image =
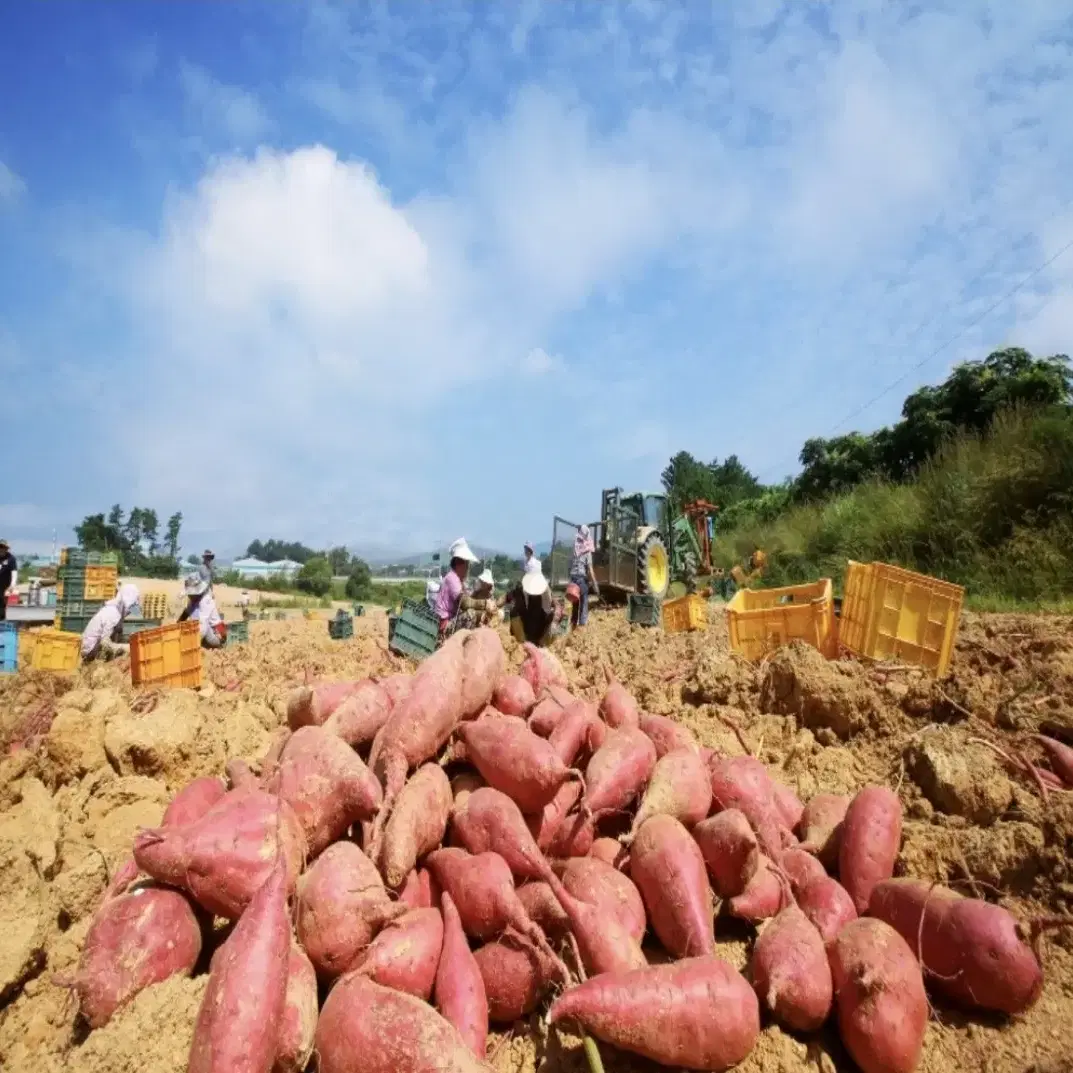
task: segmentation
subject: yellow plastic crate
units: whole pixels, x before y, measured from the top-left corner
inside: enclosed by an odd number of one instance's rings
[[[817,582],[801,585],[758,590],[740,589],[727,606],[726,612],[731,649],[750,660],[758,660],[776,649],[793,641],[802,641],[816,648],[829,658],[837,654],[837,632],[831,579],[823,579]]]
[[[921,667],[940,677],[948,670],[964,599],[964,589],[960,586],[884,563],[861,563],[850,561],[847,566],[840,624],[840,645],[858,657],[879,660],[892,660]]]
[[[194,619],[138,632],[131,636],[130,645],[132,684],[137,685],[159,685],[198,688],[202,685],[202,653],[200,639],[200,623]]]
[[[87,566],[82,569],[82,576],[78,581],[67,584],[62,580],[57,582],[57,600],[65,600],[65,589],[71,590],[71,599],[83,601],[110,600],[116,595],[118,583],[118,567],[107,565],[105,566]]]
[[[679,632],[705,629],[707,625],[707,605],[705,599],[698,595],[693,594],[676,599],[664,602],[662,609],[664,631],[671,634]]]
[[[80,634],[51,629],[35,631],[30,665],[33,670],[63,672],[75,671],[79,666],[80,660],[81,638]]]
[[[141,595],[140,602],[143,617],[149,619],[163,619],[168,617],[170,600],[165,592],[150,592]]]

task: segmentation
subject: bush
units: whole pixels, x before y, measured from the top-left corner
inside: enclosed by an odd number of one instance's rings
[[[299,590],[321,597],[327,595],[331,589],[332,577],[331,564],[325,556],[314,556],[303,565],[296,578],[296,585]]]
[[[351,565],[345,588],[346,595],[353,600],[369,599],[372,592],[372,581],[370,568],[362,559],[354,559]]]

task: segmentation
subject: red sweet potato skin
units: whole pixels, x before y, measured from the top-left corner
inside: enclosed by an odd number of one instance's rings
[[[668,717],[641,711],[639,722],[640,729],[652,740],[656,748],[657,758],[661,758],[670,752],[684,749],[700,754],[700,748],[695,737],[689,729]]]
[[[347,682],[322,683],[311,686],[302,686],[295,689],[288,698],[287,707],[287,721],[292,731],[308,725],[322,725],[348,696],[362,684],[359,680]]]
[[[489,1067],[472,1053],[455,1028],[427,1004],[413,997],[376,984],[357,973],[351,973],[340,980],[328,995],[319,1019],[315,1045],[319,1073],[480,1073],[489,1073]]]
[[[480,947],[475,951],[474,956],[487,998],[489,1021],[494,1024],[511,1024],[533,1012],[544,995],[559,979],[555,968],[540,951],[524,944],[515,938],[509,936]]]
[[[526,720],[527,725],[532,732],[543,738],[549,738],[563,717],[566,706],[553,696],[545,696],[535,704]]]
[[[714,907],[704,861],[699,848],[684,826],[673,817],[657,815],[646,821],[641,827],[631,847],[630,874],[641,894],[654,930],[664,947],[677,958],[697,957],[714,953]]]
[[[838,863],[842,824],[851,799],[844,795],[821,793],[811,798],[805,806],[799,826],[801,837],[801,848],[816,855],[826,868],[833,869]]]
[[[257,892],[231,934],[212,958],[209,979],[194,1030],[187,1073],[218,1073],[223,1070],[239,1073],[269,1073],[275,1061],[286,1000],[288,958],[291,940],[287,906],[288,875],[283,861],[277,861],[267,879]]]
[[[1073,749],[1059,741],[1045,735],[1036,735],[1036,738],[1044,748],[1050,760],[1053,770],[1067,787],[1073,788]]]
[[[962,896],[946,888],[911,879],[891,879],[875,886],[869,904],[869,914],[892,926],[921,957],[927,982],[938,992],[965,1007],[988,1009],[1011,1015],[1025,1013],[1039,998],[1043,984],[1043,973],[1034,952],[1020,936],[1016,919],[1001,906]]]
[[[506,795],[488,786],[472,791],[461,804],[456,803],[451,820],[453,840],[472,854],[491,852],[499,854],[507,863],[516,880],[546,878],[549,867],[518,806]]]
[[[221,800],[227,790],[222,780],[214,776],[197,778],[175,794],[165,810],[160,826],[180,827],[196,821]]]
[[[802,890],[797,897],[799,907],[818,931],[825,943],[830,943],[845,925],[857,918],[856,909],[848,893],[835,879],[827,876],[810,881]]]
[[[728,809],[697,824],[693,830],[693,836],[701,851],[717,894],[724,898],[735,897],[743,892],[757,870],[760,857],[755,834],[745,815],[738,809]]]
[[[395,703],[383,684],[370,680],[361,683],[348,695],[323,724],[324,729],[355,748],[370,743],[389,718]]]
[[[608,726],[614,729],[626,727],[640,728],[640,711],[636,700],[622,684],[612,680],[600,704],[599,713]]]
[[[827,874],[823,866],[814,856],[796,847],[791,847],[783,852],[779,860],[779,864],[789,881],[794,894],[798,895],[809,883],[817,879],[825,878]]]
[[[690,829],[707,817],[712,803],[711,784],[707,766],[697,752],[689,750],[677,750],[667,754],[656,762],[649,783],[633,821],[632,829],[635,833],[648,818],[661,814],[669,815]]]
[[[594,731],[599,738],[603,727],[595,708],[590,702],[578,699],[571,703],[563,712],[562,717],[548,738],[549,743],[566,766],[573,766],[581,753],[593,751],[590,742]]]
[[[441,843],[445,834],[453,803],[449,779],[438,764],[430,763],[422,766],[405,785],[386,824],[382,845],[381,869],[387,886],[397,890],[420,859]]]
[[[772,859],[778,859],[783,848],[795,841],[784,823],[774,800],[774,784],[764,764],[750,756],[733,757],[713,757],[709,763],[713,795],[713,809],[717,811],[734,808],[742,812],[748,820],[755,833],[761,850]]]
[[[799,908],[790,905],[766,925],[756,941],[751,961],[751,973],[753,985],[762,1004],[771,1011],[779,1022],[797,1031],[810,1032],[817,1030],[828,1017],[833,999],[832,977],[823,941],[819,933]]]
[[[802,818],[804,811],[804,806],[793,789],[773,780],[773,798],[776,809],[785,827],[791,832],[796,829]]]
[[[318,1014],[318,994],[316,973],[311,963],[299,945],[292,941],[289,949],[285,1006],[280,1028],[273,1073],[303,1073],[312,1053]]]
[[[558,877],[554,876],[548,882],[568,918],[586,971],[591,975],[613,972],[623,972],[647,966],[647,961],[639,943],[621,921],[600,907],[577,898],[568,892]]]
[[[863,918],[846,925],[827,948],[832,974],[840,1034],[849,1052],[863,1073],[912,1073],[919,1061],[928,1015],[927,1001],[920,968],[908,944],[895,930],[879,920]]]
[[[379,683],[387,694],[393,709],[409,696],[413,688],[413,675],[406,673],[397,673],[380,680]]]
[[[640,795],[651,776],[656,763],[655,747],[647,736],[637,728],[624,727],[608,734],[604,743],[593,756],[586,769],[586,802],[589,809],[595,816],[624,810]]]
[[[299,823],[290,807],[276,797],[257,789],[245,789],[225,794],[218,803],[194,823],[178,828],[164,827],[140,832],[134,842],[134,857],[142,871],[159,881],[188,891],[200,905],[215,915],[237,919],[272,872],[281,848],[292,888],[306,857],[306,842]]]
[[[296,927],[299,941],[319,973],[328,979],[350,969],[384,924],[406,912],[406,907],[392,902],[374,865],[356,845],[341,841],[328,848],[298,881]]]
[[[731,914],[752,923],[758,923],[774,916],[787,905],[791,897],[783,879],[773,867],[769,859],[761,854],[755,872],[743,892],[729,900],[729,909]]]
[[[427,870],[422,868],[413,870],[408,874],[403,886],[399,893],[399,903],[410,909],[427,908],[433,908],[438,900],[434,895],[431,877]]]
[[[891,878],[901,841],[902,823],[902,810],[897,796],[885,786],[865,786],[854,798],[847,809],[842,828],[839,853],[839,879],[853,900],[859,914],[866,912],[872,891],[879,882]]]
[[[352,824],[372,818],[382,803],[382,790],[377,780],[350,746],[323,727],[308,726],[295,731],[284,746],[278,764],[267,780],[265,790],[276,795],[293,808],[305,835],[310,855],[315,856],[343,835]]]
[[[586,813],[576,810],[583,791],[580,782],[566,782],[540,814],[526,817],[527,825],[540,850],[548,857],[572,857],[587,855],[595,839],[595,830],[592,818]]]
[[[180,973],[187,975],[193,970],[200,954],[202,942],[200,926],[187,899],[179,892],[162,888],[150,883],[112,898],[104,903],[94,918],[86,938],[73,986],[78,993],[81,1012],[91,1027],[98,1028],[107,1023],[115,1012],[146,987]]]
[[[576,898],[603,910],[609,916],[614,917],[638,943],[643,939],[648,923],[644,900],[634,881],[612,866],[590,857],[578,857],[557,863],[554,867],[566,890]]]
[[[441,904],[443,919],[443,945],[435,980],[435,1004],[441,1015],[455,1027],[464,1041],[478,1058],[485,1058],[489,1019],[488,1005],[484,982],[477,962],[470,949],[456,909],[449,895],[443,894]]]
[[[569,688],[566,675],[558,659],[552,653],[526,641],[522,646],[527,655],[520,670],[521,676],[527,680],[537,698],[544,692],[552,687]]]
[[[532,921],[551,939],[561,938],[569,929],[569,920],[559,904],[549,884],[542,881],[527,882],[516,889],[519,901]]]
[[[519,675],[510,675],[501,679],[494,690],[491,704],[503,714],[522,717],[528,716],[537,701],[532,688],[528,681]]]
[[[726,1070],[743,1060],[754,1047],[760,1028],[758,1003],[754,992],[739,972],[716,956],[705,956],[623,973],[607,973],[566,991],[549,1009],[550,1023],[575,1022],[595,1038],[668,1067],[715,1071]]]
[[[439,908],[410,910],[386,925],[355,964],[355,971],[368,976],[380,984],[413,995],[426,1001],[431,997],[443,944],[443,920]]]
[[[461,718],[469,719],[478,716],[492,700],[496,688],[503,676],[506,665],[506,656],[498,633],[490,627],[484,626],[475,630],[466,637],[463,644],[463,654],[464,666],[463,673]]]
[[[608,837],[601,837],[595,839],[587,855],[614,867],[623,857],[625,852],[618,840]]]

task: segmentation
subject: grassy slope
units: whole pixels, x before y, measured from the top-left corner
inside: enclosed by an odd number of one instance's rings
[[[760,546],[769,552],[768,584],[790,584],[830,576],[840,586],[846,559],[887,561],[967,586],[971,606],[998,610],[1024,606],[1066,608],[1073,606],[1073,417],[1065,411],[1041,414],[1011,412],[999,418],[988,438],[966,437],[952,442],[910,485],[870,483],[821,504],[793,508],[768,525],[740,525],[717,542],[723,566],[729,566]]]

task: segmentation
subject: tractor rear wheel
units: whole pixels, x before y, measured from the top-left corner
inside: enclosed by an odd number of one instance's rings
[[[665,544],[658,533],[651,533],[639,546],[637,555],[638,573],[638,592],[656,597],[661,600],[665,597],[670,583],[669,560]]]

